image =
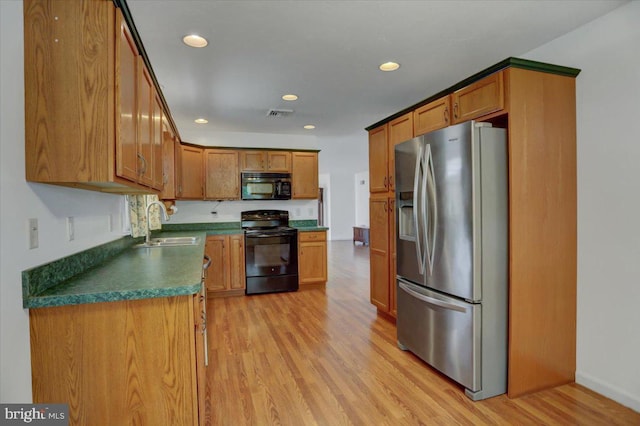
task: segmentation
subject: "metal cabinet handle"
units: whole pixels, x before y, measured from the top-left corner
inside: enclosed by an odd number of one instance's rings
[[[454,118],[459,118],[458,113],[458,103],[456,103],[458,102],[454,103],[453,111],[454,115]]]
[[[448,107],[445,107],[444,112],[444,119],[445,123],[448,123],[449,121],[449,114]]]
[[[389,188],[393,188],[393,176],[389,176],[389,181],[388,179],[389,184]]]
[[[147,164],[146,160],[142,154],[141,153],[137,153],[138,158],[142,161],[142,167],[140,172],[139,173],[141,176],[145,174],[147,170]]]
[[[383,184],[385,188],[389,187],[387,185],[387,176],[385,176],[383,180]]]

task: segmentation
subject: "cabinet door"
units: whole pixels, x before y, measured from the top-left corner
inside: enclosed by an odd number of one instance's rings
[[[162,162],[163,166],[163,186],[160,198],[163,199],[176,199],[176,177],[175,166],[176,162],[175,153],[175,137],[171,128],[167,121],[166,117],[163,117],[162,133],[163,143],[163,158]]]
[[[388,126],[386,124],[370,131],[369,132],[369,154],[370,192],[388,192],[388,153],[387,132]]]
[[[386,312],[390,311],[389,261],[389,221],[388,216],[389,206],[388,199],[385,195],[384,197],[370,197],[370,301],[380,310]]]
[[[317,152],[292,152],[292,199],[318,199],[318,156]]]
[[[149,186],[153,186],[153,158],[152,135],[153,94],[153,83],[149,73],[144,64],[142,59],[139,55],[138,60],[138,106],[137,110],[138,136],[139,179],[140,183]]]
[[[396,279],[397,262],[396,249],[396,225],[395,198],[391,197],[388,201],[388,216],[389,238],[389,275],[388,282],[390,295],[389,299],[390,305],[390,312],[392,316],[397,317]]]
[[[229,288],[229,275],[227,271],[228,265],[227,244],[228,246],[228,236],[223,235],[207,236],[205,247],[205,252],[211,259],[211,264],[207,272],[206,281],[206,287],[208,292],[224,291]]]
[[[299,281],[300,285],[314,283],[325,283],[327,280],[327,250],[326,241],[319,241],[315,242],[301,242],[299,249]]]
[[[504,109],[504,95],[503,72],[501,71],[490,75],[466,87],[455,92],[451,95],[453,107],[453,124],[458,123],[474,119],[493,112]]]
[[[270,151],[267,153],[268,163],[268,171],[273,172],[291,172],[291,153],[282,151]]]
[[[395,165],[395,145],[413,138],[413,114],[411,112],[395,119],[388,124],[388,175],[387,181],[389,191],[395,191],[394,181]]]
[[[229,265],[230,277],[229,288],[233,290],[241,290],[246,287],[245,268],[244,234],[229,235]]]
[[[181,165],[180,169],[181,175],[181,194],[180,198],[187,199],[203,199],[203,149],[184,145],[180,145],[181,152],[180,155]]]
[[[153,100],[152,131],[152,170],[153,188],[160,190],[163,188],[164,181],[163,154],[163,114],[162,105],[157,93],[154,92]]]
[[[238,158],[238,152],[230,150],[205,150],[205,157],[206,164],[205,169],[205,198],[217,200],[236,200],[240,199],[240,194]]]
[[[441,128],[447,127],[450,123],[450,96],[445,96],[416,109],[413,114],[414,134],[416,137]]]
[[[205,426],[206,410],[206,353],[207,347],[206,340],[206,309],[204,306],[206,300],[201,293],[193,295],[195,347],[195,361],[197,401],[198,411],[197,409],[198,426]]]
[[[242,151],[241,153],[242,171],[264,171],[266,168],[266,151]]]
[[[116,43],[116,91],[116,175],[136,182],[138,177],[137,166],[138,162],[137,153],[137,108],[136,104],[138,51],[134,41],[126,24],[120,9],[116,9],[117,28],[119,32],[119,37]]]

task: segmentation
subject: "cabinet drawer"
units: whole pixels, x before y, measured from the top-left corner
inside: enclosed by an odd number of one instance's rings
[[[320,241],[325,241],[326,239],[326,232],[324,231],[314,231],[310,232],[299,232],[299,242]]]

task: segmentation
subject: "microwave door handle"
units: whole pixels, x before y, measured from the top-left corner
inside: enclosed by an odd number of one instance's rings
[[[424,275],[424,266],[422,250],[422,241],[420,229],[420,223],[419,221],[421,201],[419,197],[420,189],[422,165],[423,145],[421,140],[419,150],[416,160],[414,179],[413,198],[413,215],[415,234],[416,232],[415,241],[416,253],[418,264],[418,271],[420,275]]]

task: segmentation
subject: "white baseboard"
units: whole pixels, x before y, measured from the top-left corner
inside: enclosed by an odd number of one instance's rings
[[[633,395],[624,390],[598,379],[585,373],[576,372],[576,383],[586,387],[600,394],[636,411],[640,413],[640,395]]]

